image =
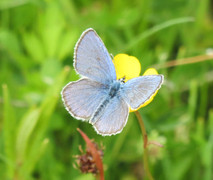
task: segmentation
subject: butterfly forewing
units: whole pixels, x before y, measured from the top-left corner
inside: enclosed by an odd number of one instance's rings
[[[142,76],[135,78],[131,79],[125,83],[121,91],[121,95],[133,110],[138,108],[148,100],[149,100],[156,91],[160,88],[163,81],[163,75],[148,75],[146,76]]]
[[[76,70],[79,74],[89,78],[96,81],[107,84],[108,83],[114,80],[116,80],[116,74],[114,66],[110,56],[105,46],[100,38],[94,30],[90,28],[84,32],[83,33],[80,38],[76,45],[75,50],[74,61],[74,65]]]
[[[108,96],[107,91],[108,90],[106,86],[105,86],[100,83],[87,79],[81,79],[78,81],[72,82],[66,85],[62,91],[62,98],[64,102],[64,104],[66,108],[70,113],[70,114],[78,119],[89,119],[103,100],[104,99]]]

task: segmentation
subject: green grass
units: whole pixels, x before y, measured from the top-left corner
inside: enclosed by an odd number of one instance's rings
[[[0,91],[0,179],[4,180],[13,179],[21,180],[40,179],[44,180],[73,179],[96,179],[91,175],[85,175],[73,167],[75,160],[74,155],[80,154],[79,145],[85,147],[85,143],[76,129],[78,127],[97,142],[102,143],[105,147],[103,159],[106,179],[125,180],[146,179],[143,168],[143,143],[140,128],[134,114],[130,114],[128,122],[121,134],[109,137],[98,136],[91,125],[72,118],[65,109],[61,101],[60,92],[64,85],[79,78],[72,67],[74,46],[80,35],[85,29],[90,27],[95,28],[111,54],[125,53],[135,56],[140,60],[142,67],[142,73],[149,67],[158,64],[162,64],[171,60],[201,55],[205,55],[207,51],[213,51],[213,25],[212,2],[208,0],[197,1],[173,0],[150,0],[145,1],[135,0],[129,1],[114,0],[108,1],[82,0],[78,1],[66,0],[57,1],[53,0],[0,0],[0,82],[1,86]],[[156,180],[182,180],[186,179],[201,180],[213,180],[213,60],[191,64],[159,69],[159,73],[164,74],[165,82],[152,103],[140,110],[150,139],[164,143],[164,148],[149,146],[150,158],[150,169]]]

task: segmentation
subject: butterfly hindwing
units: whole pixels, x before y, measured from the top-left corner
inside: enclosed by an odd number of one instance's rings
[[[128,119],[129,109],[129,108],[126,102],[119,96],[116,96],[111,99],[110,99],[108,104],[105,107],[103,111],[99,117],[98,117],[93,125],[98,134],[100,134],[104,136],[107,135],[114,135],[121,132],[124,127],[126,124]]]

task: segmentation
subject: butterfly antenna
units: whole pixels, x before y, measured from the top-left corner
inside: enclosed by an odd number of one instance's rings
[[[114,60],[114,57],[112,53],[110,53],[111,58]]]

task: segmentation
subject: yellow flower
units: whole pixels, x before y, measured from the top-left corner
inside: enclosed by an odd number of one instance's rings
[[[121,79],[121,78],[125,77],[125,81],[127,81],[130,79],[140,76],[141,68],[140,62],[139,61],[136,57],[127,55],[128,54],[119,54],[114,57],[113,62],[115,67],[117,78],[117,79]],[[158,74],[157,70],[153,68],[149,68],[144,72],[143,76],[148,75],[156,75]],[[130,112],[136,111],[142,107],[146,106],[147,105],[152,101],[154,97],[157,93],[159,91],[156,91],[151,97],[150,99],[149,99],[137,109],[136,110],[132,110],[130,107]]]

